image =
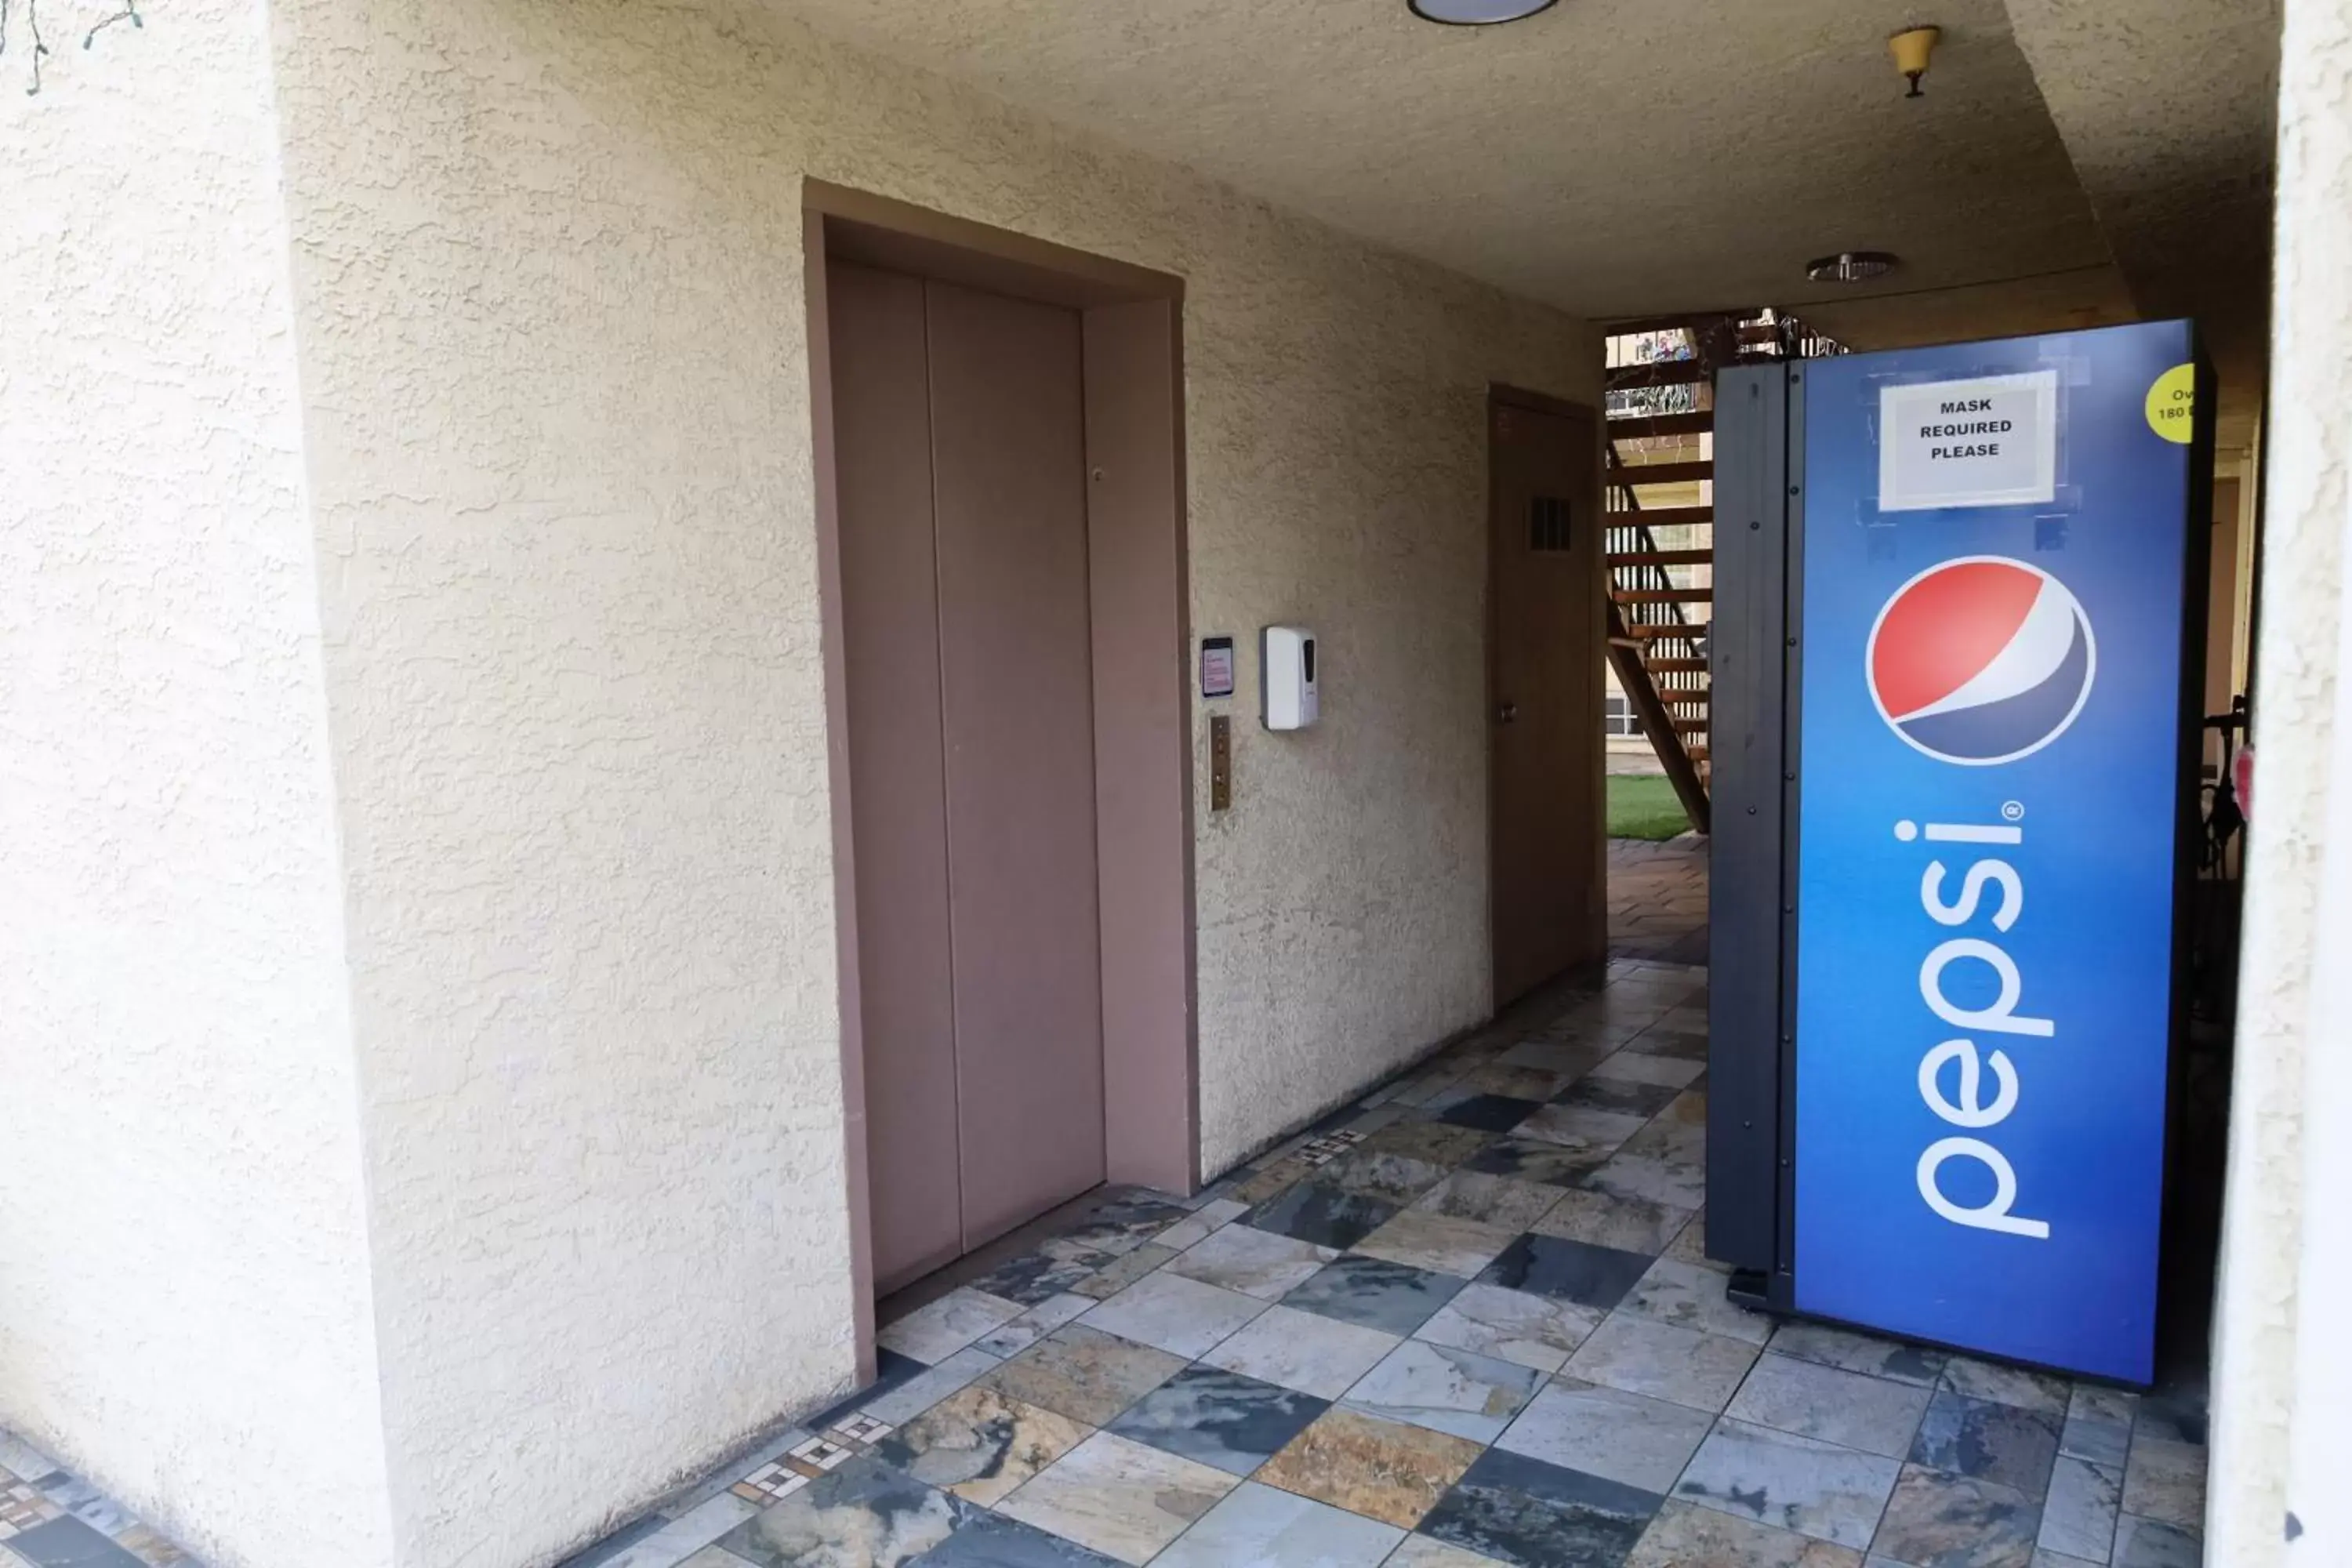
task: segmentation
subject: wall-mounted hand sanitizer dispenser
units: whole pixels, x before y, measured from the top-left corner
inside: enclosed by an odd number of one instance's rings
[[[1317,679],[1317,638],[1309,630],[1290,626],[1267,626],[1262,631],[1260,668],[1263,723],[1270,731],[1295,731],[1315,723],[1318,714]]]

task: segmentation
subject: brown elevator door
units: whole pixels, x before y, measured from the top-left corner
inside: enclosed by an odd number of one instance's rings
[[[1104,1179],[1102,1065],[1079,325],[1075,312],[837,262],[828,268],[835,447],[873,1251],[877,1287],[893,1289]]]
[[[967,1249],[1101,1182],[1105,1173],[1100,973],[1080,320],[1073,310],[929,281],[928,294],[963,1222]]]
[[[837,263],[827,273],[851,797],[873,1263],[878,1286],[889,1289],[963,1251],[958,1164],[956,1082],[926,327],[920,279]]]
[[[1591,418],[1497,401],[1490,412],[1490,877],[1495,1004],[1498,1009],[1557,973],[1603,956],[1606,942],[1601,715],[1605,627],[1596,434]]]

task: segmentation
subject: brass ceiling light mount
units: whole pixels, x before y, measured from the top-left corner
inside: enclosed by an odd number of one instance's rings
[[[1940,38],[1940,27],[1934,26],[1916,26],[1893,34],[1888,41],[1896,68],[1910,83],[1906,98],[1916,99],[1925,97],[1919,82],[1928,68],[1932,53]]]

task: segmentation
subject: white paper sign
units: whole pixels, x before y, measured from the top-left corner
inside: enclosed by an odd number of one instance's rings
[[[1881,389],[1879,509],[1885,511],[2042,503],[2055,499],[2057,372],[2053,369],[2023,374],[1889,386]]]

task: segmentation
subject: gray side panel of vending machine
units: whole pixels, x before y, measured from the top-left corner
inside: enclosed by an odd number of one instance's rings
[[[1734,1289],[1742,1297],[1763,1298],[1788,1256],[1782,1205],[1786,1068],[1790,1058],[1785,978],[1790,921],[1784,910],[1794,788],[1794,717],[1790,705],[1794,561],[1790,539],[1792,401],[1801,396],[1801,366],[1769,364],[1726,369],[1717,383],[1714,461],[1714,618],[1709,636],[1711,783],[1708,1118],[1705,1231],[1707,1254],[1738,1270]]]

